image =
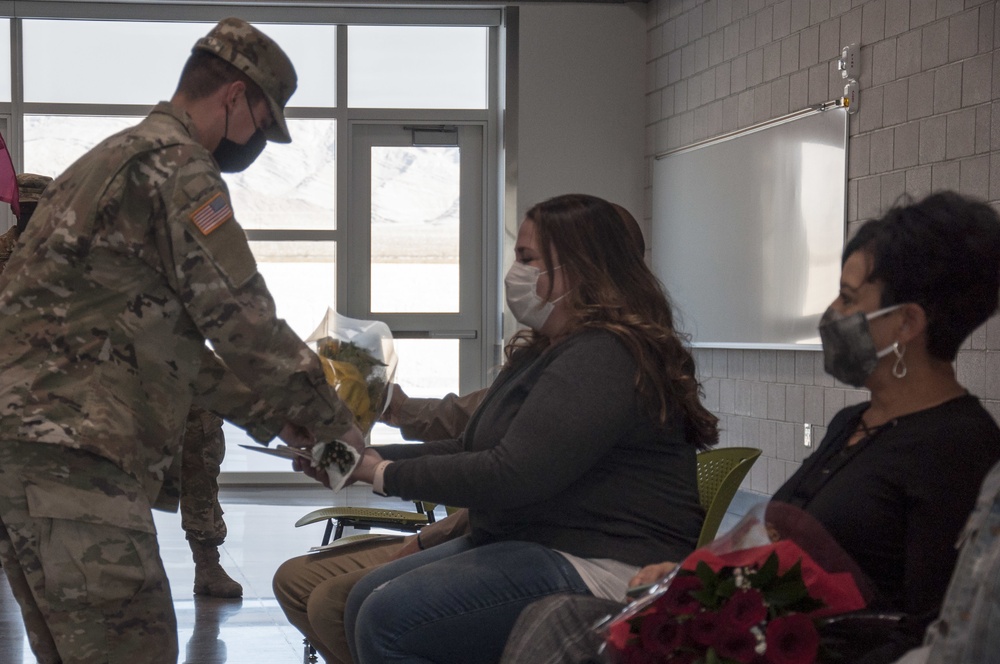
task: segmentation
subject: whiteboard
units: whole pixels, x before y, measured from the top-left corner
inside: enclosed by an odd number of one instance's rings
[[[679,311],[681,329],[692,336],[692,345],[706,347],[751,348],[819,348],[817,321],[837,294],[846,227],[847,112],[840,108],[809,113],[666,154],[653,162],[651,264]]]

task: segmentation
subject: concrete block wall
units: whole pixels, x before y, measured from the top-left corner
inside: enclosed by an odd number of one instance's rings
[[[1000,209],[1000,21],[996,0],[652,0],[647,6],[646,125],[646,224],[651,223],[651,174],[654,154],[738,129],[840,96],[845,84],[835,64],[842,47],[853,42],[861,46],[860,109],[849,123],[848,230],[879,214],[905,192],[917,198],[945,187],[987,200]],[[764,451],[742,488],[769,496],[792,474],[825,434],[827,421],[843,406],[867,400],[867,393],[836,382],[823,371],[822,353],[814,351],[698,349],[695,355],[709,408],[722,419],[722,445],[759,447]],[[956,362],[959,379],[1000,422],[1000,318],[994,317],[968,339]],[[813,448],[804,447],[805,424],[812,425]]]

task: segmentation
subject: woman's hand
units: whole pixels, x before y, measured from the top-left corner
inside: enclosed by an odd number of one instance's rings
[[[365,439],[364,435],[356,424],[352,424],[350,429],[346,432],[338,437],[339,440],[347,444],[356,450],[359,454],[363,454],[365,447]]]
[[[426,526],[420,530],[419,539],[417,535],[408,536],[404,541],[403,545],[391,559],[398,559],[417,552],[468,534],[470,529],[467,509],[461,509],[444,518]]]
[[[657,582],[671,572],[677,567],[677,563],[667,561],[660,563],[647,566],[643,568],[629,581],[628,586],[633,587],[642,585],[646,585]]]
[[[408,398],[406,394],[398,384],[393,383],[391,386],[391,397],[388,404],[380,418],[380,420],[394,427],[399,427],[398,416],[398,412],[402,405]]]
[[[365,482],[370,484],[373,483],[374,475],[376,467],[383,459],[374,448],[369,447],[365,449],[359,462],[349,479],[353,481]]]

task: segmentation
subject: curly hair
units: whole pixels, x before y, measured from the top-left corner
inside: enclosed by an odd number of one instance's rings
[[[888,211],[879,219],[868,221],[846,245],[842,261],[857,251],[866,253],[872,265],[866,281],[882,283],[882,306],[903,303],[915,303],[923,307],[927,320],[927,351],[933,357],[948,361],[954,360],[962,341],[997,310],[1000,287],[1000,216],[987,204],[947,190],[931,195],[916,203],[908,198]]]
[[[653,418],[663,424],[676,415],[683,418],[686,440],[702,450],[718,442],[718,418],[701,405],[701,387],[695,378],[695,362],[687,346],[688,338],[675,329],[672,305],[662,285],[637,253],[634,239],[623,228],[622,218],[610,203],[594,196],[571,194],[550,199],[531,208],[525,217],[533,221],[546,269],[553,270],[552,250],[558,254],[564,273],[573,285],[564,301],[571,314],[570,332],[586,328],[608,330],[621,339],[636,361],[635,387],[641,402]],[[521,356],[537,354],[549,344],[548,340],[530,330],[520,330],[506,345],[505,354],[509,364],[516,364]]]

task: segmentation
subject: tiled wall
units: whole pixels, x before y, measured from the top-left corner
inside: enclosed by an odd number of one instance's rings
[[[653,0],[647,7],[647,224],[650,216],[652,157],[657,153],[764,121],[841,95],[844,83],[836,66],[841,47],[853,42],[861,45],[860,111],[850,119],[848,202],[849,231],[887,207],[904,191],[916,197],[944,187],[989,200],[996,206],[1000,198],[1000,22],[996,1],[942,0]],[[760,447],[764,451],[743,488],[764,494],[772,494],[817,444],[830,418],[843,406],[867,399],[866,393],[838,383],[824,373],[821,353],[812,351],[735,350],[696,350],[708,407],[722,419],[722,444]],[[957,361],[958,378],[1000,420],[1000,318],[995,317],[969,338]],[[804,423],[813,425],[813,448],[803,445]]]

